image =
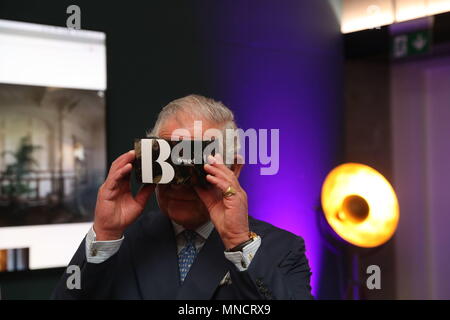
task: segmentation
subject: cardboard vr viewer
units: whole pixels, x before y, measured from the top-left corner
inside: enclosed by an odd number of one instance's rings
[[[207,163],[207,157],[210,155],[214,156],[218,147],[217,140],[185,140],[174,141],[153,137],[147,138],[135,139],[134,147],[136,155],[135,163],[133,167],[138,181],[144,184],[150,183],[157,184],[179,184],[194,185],[206,188],[210,185],[206,178],[207,174],[204,169],[204,164]]]

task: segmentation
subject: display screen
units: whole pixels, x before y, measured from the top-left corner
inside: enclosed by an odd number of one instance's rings
[[[0,271],[11,271],[65,266],[88,230],[93,218],[97,189],[104,179],[106,168],[105,106],[104,95],[106,88],[106,57],[105,34],[100,32],[77,30],[19,22],[0,20]]]

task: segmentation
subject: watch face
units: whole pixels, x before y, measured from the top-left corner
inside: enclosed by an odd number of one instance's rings
[[[250,231],[249,233],[249,237],[254,240],[259,236],[254,232]]]
[[[238,252],[243,250],[246,246],[254,241],[256,237],[254,239],[253,237],[249,239],[231,249],[227,250],[229,252]]]

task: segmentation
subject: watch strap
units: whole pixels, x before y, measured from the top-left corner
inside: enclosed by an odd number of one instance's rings
[[[249,234],[249,239],[245,241],[230,249],[227,249],[226,252],[235,252],[242,251],[244,247],[253,242],[258,236],[256,233],[250,231]]]

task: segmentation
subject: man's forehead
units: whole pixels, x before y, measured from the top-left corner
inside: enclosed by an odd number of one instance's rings
[[[162,125],[159,131],[159,137],[165,139],[169,139],[173,138],[177,139],[181,138],[186,139],[193,139],[196,134],[200,133],[203,139],[208,139],[215,135],[214,134],[214,130],[208,130],[211,129],[215,129],[220,130],[219,125],[213,122],[202,119],[194,120],[196,119],[185,119],[181,120],[172,118],[165,121]]]

